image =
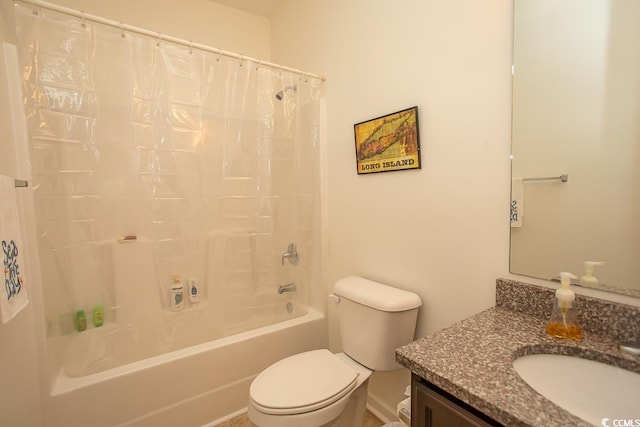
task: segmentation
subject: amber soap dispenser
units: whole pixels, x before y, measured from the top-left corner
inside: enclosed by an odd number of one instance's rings
[[[582,340],[582,331],[576,321],[575,309],[572,308],[573,301],[575,300],[575,294],[570,288],[570,282],[571,278],[578,278],[574,275],[567,272],[560,273],[561,283],[561,287],[555,292],[556,300],[549,322],[546,327],[547,334],[554,338]]]

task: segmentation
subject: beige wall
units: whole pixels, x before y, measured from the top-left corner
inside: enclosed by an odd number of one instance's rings
[[[417,336],[428,334],[493,305],[496,278],[508,274],[509,227],[508,221],[511,90],[511,1],[503,0],[487,3],[470,0],[436,1],[307,0],[303,2],[290,0],[272,20],[273,61],[326,75],[327,123],[328,236],[327,287],[344,275],[355,274],[417,292],[423,300]],[[353,124],[414,105],[418,105],[423,167],[419,170],[357,176],[355,165]],[[406,373],[374,374],[369,401],[393,412],[409,379]],[[331,331],[332,349],[340,348],[334,327]]]

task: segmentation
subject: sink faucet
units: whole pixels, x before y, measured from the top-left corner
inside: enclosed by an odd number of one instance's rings
[[[620,344],[620,349],[625,352],[634,356],[639,357],[640,357],[640,342],[624,342]]]
[[[290,264],[294,265],[294,266],[298,264],[299,258],[299,256],[296,245],[294,243],[290,243],[288,246],[287,251],[282,255],[282,259],[281,260],[283,266],[286,258],[288,260]]]
[[[286,292],[292,292],[296,291],[297,288],[295,283],[291,283],[283,285],[279,285],[277,293],[279,294],[282,294]]]

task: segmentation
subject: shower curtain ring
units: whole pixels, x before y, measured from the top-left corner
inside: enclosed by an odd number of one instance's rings
[[[82,22],[81,23],[81,27],[86,29],[87,25],[86,24],[86,15],[84,11],[81,11]]]
[[[192,56],[193,54],[193,44],[192,40],[189,40],[189,52]]]
[[[124,23],[122,22],[120,22],[120,34],[121,38],[125,38],[126,36],[124,29]]]
[[[156,42],[156,47],[160,47],[161,39],[161,33],[159,32],[157,33]]]

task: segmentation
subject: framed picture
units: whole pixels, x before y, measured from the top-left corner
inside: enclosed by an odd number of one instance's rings
[[[354,125],[357,170],[357,174],[364,174],[421,168],[420,159],[420,148],[418,126],[418,116],[417,105],[410,108],[360,123]]]

